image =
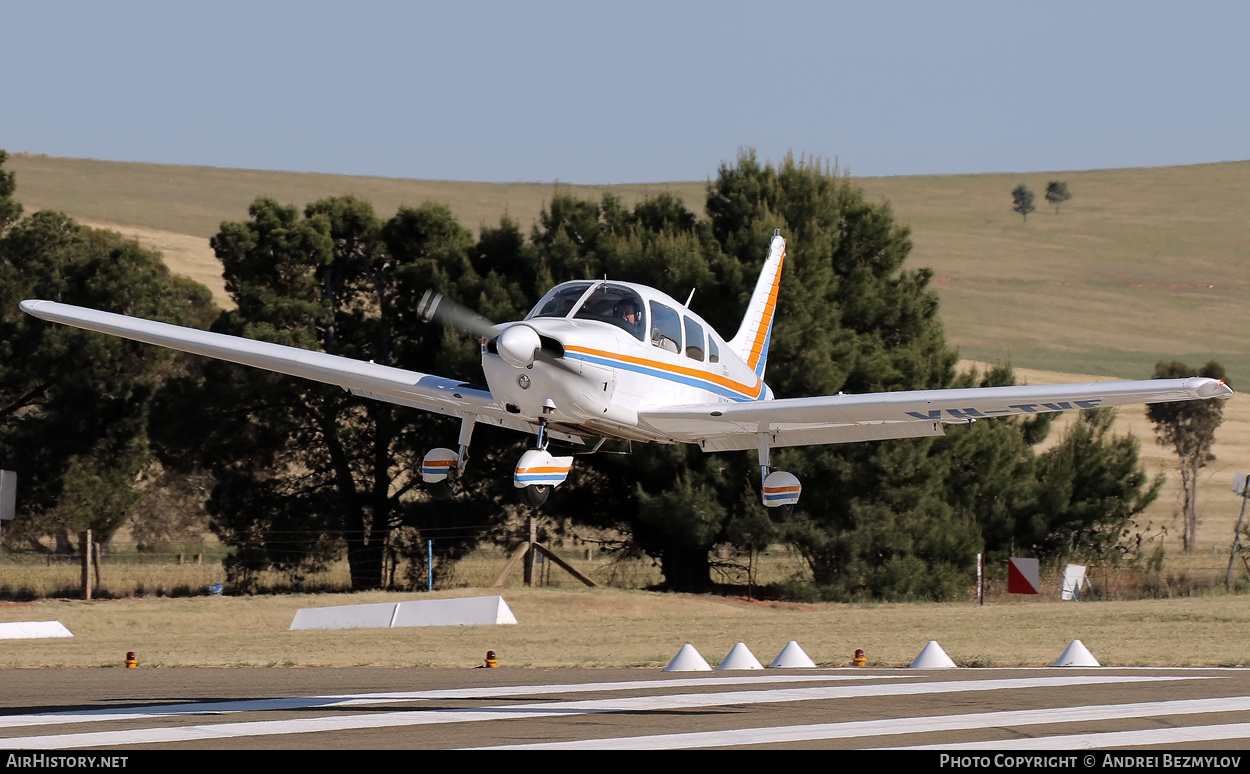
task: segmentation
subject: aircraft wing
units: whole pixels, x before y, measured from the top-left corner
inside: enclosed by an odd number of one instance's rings
[[[771,447],[792,446],[942,435],[943,425],[993,417],[1160,402],[1232,397],[1233,391],[1221,381],[1205,378],[1176,379],[892,392],[744,402],[652,407],[639,412],[639,419],[675,441],[699,443],[705,451],[757,449],[759,433],[769,433]]]
[[[476,414],[493,419],[493,424],[506,424],[513,420],[485,388],[441,377],[351,359],[324,353],[168,324],[43,300],[26,300],[19,305],[22,310],[34,316],[54,322],[339,386],[361,396],[456,416]]]

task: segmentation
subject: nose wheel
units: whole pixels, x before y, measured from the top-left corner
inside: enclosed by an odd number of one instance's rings
[[[514,485],[520,492],[521,500],[535,509],[545,503],[551,491],[565,481],[571,469],[573,457],[554,457],[547,450],[546,424],[544,420],[539,426],[538,441],[539,448],[529,450],[523,454],[514,471]]]
[[[553,487],[549,485],[544,484],[540,485],[530,485],[526,486],[520,490],[521,498],[523,502],[532,507],[537,508],[543,505],[546,501]]]

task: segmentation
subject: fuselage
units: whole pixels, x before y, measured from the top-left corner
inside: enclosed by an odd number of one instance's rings
[[[517,324],[534,330],[555,363],[539,359],[520,367],[497,354],[496,340],[482,340],[483,368],[490,390],[509,412],[528,419],[542,419],[573,434],[659,441],[671,440],[639,420],[639,412],[651,406],[741,402],[772,399],[772,393],[760,378],[702,318],[665,294],[647,286],[612,281],[574,281],[554,287],[522,321],[499,326],[500,331]]]

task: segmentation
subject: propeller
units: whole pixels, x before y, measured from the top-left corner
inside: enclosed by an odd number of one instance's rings
[[[429,322],[435,321],[446,324],[480,338],[491,338],[498,334],[495,324],[469,308],[447,298],[440,292],[430,289],[425,292],[417,306],[417,312],[424,321]]]
[[[563,359],[564,351],[558,341],[545,337],[541,337],[535,329],[523,323],[516,323],[502,327],[493,323],[474,311],[431,289],[426,291],[417,306],[417,311],[423,320],[443,323],[480,338],[490,339],[496,337],[495,346],[501,358],[516,368],[529,368],[536,359],[574,374],[580,373]]]

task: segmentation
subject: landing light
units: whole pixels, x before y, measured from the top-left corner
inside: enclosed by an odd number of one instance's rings
[[[521,389],[525,390],[529,389],[531,385],[531,381],[527,374],[522,374],[518,376],[517,382]]]

